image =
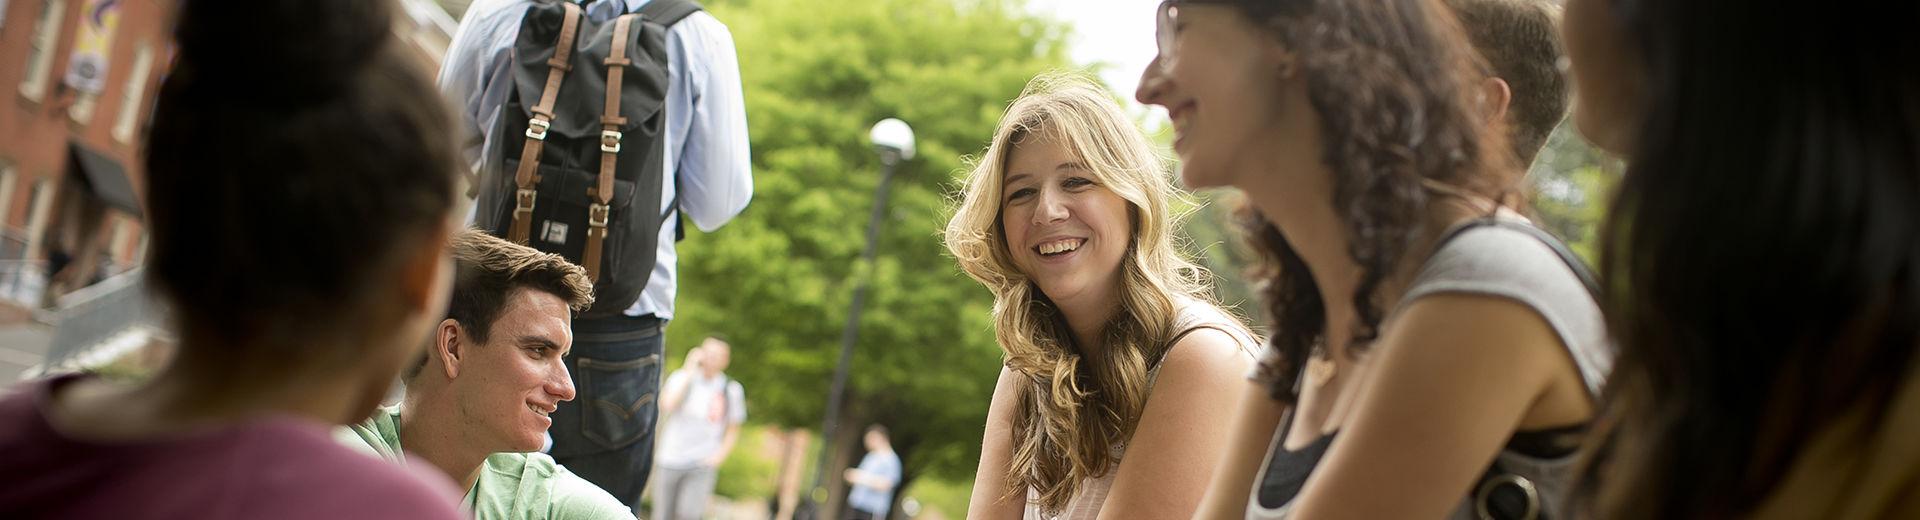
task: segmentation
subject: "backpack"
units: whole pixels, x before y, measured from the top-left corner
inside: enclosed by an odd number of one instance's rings
[[[639,299],[654,269],[662,225],[677,211],[678,197],[662,206],[665,143],[663,106],[669,86],[665,39],[667,28],[703,7],[689,0],[652,0],[640,10],[603,23],[588,20],[577,3],[562,1],[537,3],[526,12],[511,55],[511,90],[502,109],[495,135],[502,136],[488,163],[495,174],[477,184],[475,225],[497,236],[563,257],[584,267],[593,282],[595,304],[579,316],[586,318],[617,316]]]

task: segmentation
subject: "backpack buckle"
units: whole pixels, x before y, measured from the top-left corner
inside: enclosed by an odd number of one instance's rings
[[[525,134],[528,138],[544,141],[550,127],[550,122],[540,117],[534,117],[529,120],[528,128]]]
[[[529,188],[517,189],[516,205],[514,210],[515,214],[526,214],[530,215],[534,207],[534,203],[536,195],[536,190]]]
[[[610,211],[609,205],[594,203],[589,206],[589,226],[595,228],[603,228],[607,227]]]
[[[603,130],[601,137],[601,151],[609,153],[616,153],[621,150],[622,132],[610,130]]]

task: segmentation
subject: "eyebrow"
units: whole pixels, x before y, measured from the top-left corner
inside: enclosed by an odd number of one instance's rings
[[[1090,170],[1085,164],[1077,161],[1068,161],[1060,164],[1055,167],[1056,171],[1065,170]],[[1023,178],[1029,177],[1029,174],[1015,174],[1008,177],[1003,181],[1002,186],[1009,185]]]
[[[553,349],[565,353],[558,344],[551,340],[544,337],[536,336],[521,336],[518,341],[524,346],[540,346]]]

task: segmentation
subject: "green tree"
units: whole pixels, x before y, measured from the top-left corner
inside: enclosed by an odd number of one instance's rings
[[[1007,103],[1040,71],[1068,66],[1065,25],[1029,14],[1018,1],[887,0],[825,3],[809,0],[736,0],[710,2],[713,14],[729,25],[738,46],[751,131],[755,192],[750,208],[718,232],[704,235],[692,229],[680,246],[680,293],[668,340],[676,359],[708,333],[723,333],[734,345],[732,375],[746,386],[754,420],[786,427],[817,427],[821,422],[856,276],[871,276],[836,450],[842,459],[858,449],[852,440],[868,423],[889,426],[909,478],[924,473],[969,478],[978,459],[980,434],[1001,357],[990,326],[991,295],[957,270],[939,237],[965,160],[985,145]],[[899,117],[914,126],[919,154],[902,165],[893,183],[877,259],[869,273],[858,262],[881,165],[866,139],[869,126],[886,117]],[[838,464],[829,464],[828,483],[839,482]]]
[[[1572,124],[1563,124],[1550,136],[1547,144],[1535,161],[1529,174],[1532,206],[1541,226],[1562,239],[1591,265],[1597,260],[1600,222],[1609,206],[1622,165],[1584,141]]]

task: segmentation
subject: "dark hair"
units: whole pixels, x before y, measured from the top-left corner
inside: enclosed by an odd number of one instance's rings
[[[1298,72],[1306,77],[1308,98],[1319,118],[1324,145],[1320,156],[1333,172],[1333,206],[1341,211],[1351,255],[1364,272],[1352,299],[1358,321],[1353,331],[1326,331],[1320,291],[1301,259],[1276,226],[1250,211],[1243,221],[1263,262],[1251,274],[1261,281],[1276,333],[1269,340],[1280,356],[1266,358],[1280,365],[1263,365],[1274,398],[1290,404],[1298,397],[1293,385],[1313,346],[1329,333],[1351,333],[1355,353],[1376,337],[1383,316],[1377,288],[1404,258],[1421,230],[1431,196],[1426,185],[1434,182],[1496,199],[1510,198],[1516,177],[1503,150],[1504,138],[1486,126],[1474,108],[1481,66],[1454,18],[1435,4],[1420,0],[1243,0],[1233,3],[1256,22],[1271,28],[1299,58]]]
[[[1492,74],[1508,84],[1511,92],[1508,115],[1509,144],[1521,168],[1530,164],[1544,145],[1552,132],[1565,117],[1571,94],[1566,75],[1558,66],[1564,54],[1558,27],[1559,6],[1549,0],[1445,0],[1446,4],[1459,19],[1470,41],[1490,67]]]
[[[306,356],[335,356],[329,349],[249,349],[242,346],[297,345],[361,339],[369,320],[388,320],[367,307],[371,296],[390,289],[391,277],[414,243],[448,221],[454,200],[457,162],[451,120],[420,59],[410,55],[394,36],[390,0],[264,0],[240,5],[208,0],[189,0],[181,7],[176,27],[178,56],[157,97],[145,160],[148,222],[151,235],[150,278],[170,303],[184,334],[219,343],[224,350],[202,354],[248,362],[298,363]]]
[[[1769,498],[1815,434],[1838,433],[1863,445],[1889,407],[1890,396],[1912,373],[1920,338],[1920,67],[1920,41],[1912,37],[1911,23],[1920,19],[1920,3],[1855,1],[1813,9],[1729,8],[1710,2],[1612,0],[1624,34],[1645,65],[1644,100],[1631,161],[1604,227],[1601,265],[1610,330],[1622,350],[1606,393],[1593,453],[1580,471],[1579,508],[1596,518],[1722,518],[1746,516]],[[1859,412],[1867,420],[1862,430],[1832,430],[1840,418]]]
[[[473,229],[466,229],[455,235],[452,247],[456,273],[452,294],[447,310],[447,318],[457,321],[474,343],[486,343],[491,334],[492,327],[504,311],[508,300],[514,292],[523,289],[544,292],[559,297],[575,312],[588,308],[593,302],[591,281],[582,267],[569,262],[559,255],[545,253],[524,245],[516,244]],[[407,380],[417,375],[426,360],[424,352],[405,373]]]
[[[890,437],[888,428],[883,425],[877,423],[869,425],[867,429],[867,433],[876,433],[884,437]]]

